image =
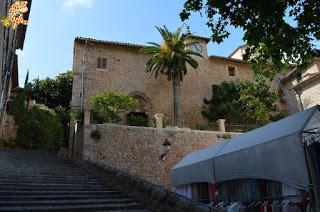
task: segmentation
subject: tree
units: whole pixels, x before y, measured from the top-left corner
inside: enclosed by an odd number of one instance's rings
[[[205,109],[202,113],[202,115],[209,119],[212,123],[220,119],[226,119],[230,123],[236,123],[245,122],[244,117],[243,111],[241,111],[240,103],[239,98],[240,100],[240,95],[235,82],[224,82],[220,85],[212,85],[212,95],[211,99],[204,99]]]
[[[271,60],[277,72],[287,68],[289,64],[298,64],[301,68],[310,62],[311,58],[320,55],[319,45],[315,45],[320,39],[320,1],[316,0],[257,0],[253,1],[235,0],[216,0],[212,1],[206,0],[187,0],[184,5],[184,10],[179,14],[183,21],[189,19],[192,12],[196,12],[205,13],[207,20],[207,26],[212,30],[212,41],[219,43],[229,36],[228,26],[233,26],[244,30],[243,40],[251,47],[246,50],[245,59],[249,60],[252,56],[256,57],[251,61],[256,64],[265,64]],[[257,72],[262,71],[258,68],[254,68]]]
[[[43,79],[38,79],[34,80],[31,84],[31,98],[35,100],[38,103],[43,104],[52,109],[60,106],[65,108],[69,108],[72,96],[72,81],[73,71],[67,71],[66,73],[62,73],[53,79],[49,78]]]
[[[187,74],[187,64],[189,64],[192,68],[196,69],[198,65],[197,61],[191,56],[197,56],[201,57],[203,56],[191,50],[191,46],[196,42],[189,42],[185,40],[182,34],[182,27],[178,28],[176,32],[170,32],[165,25],[164,28],[156,27],[161,35],[163,40],[161,44],[149,42],[150,46],[145,47],[140,50],[143,54],[149,55],[151,56],[146,65],[146,72],[154,75],[156,79],[159,73],[166,75],[168,80],[173,82],[172,83],[174,103],[174,125],[181,127],[182,123],[181,106],[181,97],[180,82],[183,81],[183,76]]]
[[[118,114],[122,112],[124,112],[130,109],[131,108],[137,107],[139,103],[138,102],[135,98],[123,93],[113,92],[106,92],[98,94],[96,96],[91,99],[90,103],[92,108],[93,114],[95,121],[101,124],[106,123],[117,123],[121,121],[121,120]]]
[[[23,119],[23,123],[18,124],[16,140],[16,144],[21,147],[25,148],[38,149],[52,149],[56,150],[59,149],[63,141],[63,129],[56,114],[53,110],[47,109],[41,109],[34,107],[33,108],[26,110]]]
[[[213,122],[221,118],[227,119],[229,123],[237,124],[241,123],[254,124],[263,124],[278,120],[285,117],[286,113],[280,110],[276,104],[277,100],[276,90],[268,83],[267,79],[261,77],[254,81],[244,80],[238,80],[234,82],[225,82],[218,86],[213,86],[213,94],[211,100],[205,99],[204,100],[206,107],[202,114],[211,121]]]
[[[64,142],[67,146],[69,135],[69,126],[71,111],[70,104],[72,97],[72,87],[73,71],[67,71],[66,73],[62,73],[54,78],[39,79],[35,79],[32,83],[29,83],[27,87],[30,87],[30,91],[31,99],[35,99],[37,103],[46,105],[49,108],[55,111],[64,129]]]
[[[29,109],[26,103],[28,98],[27,93],[24,89],[19,89],[12,103],[11,112],[14,118],[17,128],[16,144],[20,147],[26,148],[37,149],[58,149],[63,141],[63,130],[58,118],[55,112],[49,109],[39,109],[35,107]]]

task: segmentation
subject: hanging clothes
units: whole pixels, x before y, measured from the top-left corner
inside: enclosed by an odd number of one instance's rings
[[[290,201],[293,202],[297,203],[302,202],[302,194],[300,190],[292,187],[286,184],[282,184],[282,196],[301,196],[299,197],[294,197],[290,198]]]
[[[186,185],[178,186],[176,189],[176,193],[177,193],[190,199],[192,199],[192,189],[190,184]]]
[[[209,197],[211,202],[212,202],[216,201],[217,197],[218,188],[217,188],[216,184],[209,184]]]

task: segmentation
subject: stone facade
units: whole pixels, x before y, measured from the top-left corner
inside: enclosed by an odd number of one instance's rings
[[[281,81],[281,84],[283,92],[283,97],[286,101],[288,105],[289,111],[292,113],[296,112],[302,109],[306,109],[318,104],[320,104],[320,91],[319,93],[320,85],[320,58],[315,58],[311,64],[303,71],[300,73],[296,68],[285,74],[285,75]]]
[[[11,28],[6,28],[0,23],[0,142],[11,134],[14,128],[12,118],[7,116],[6,109],[8,103],[11,99],[11,91],[19,86],[18,79],[18,57],[15,53],[17,49],[23,49],[23,48],[27,26],[21,25],[14,30]],[[12,0],[2,0],[0,3],[0,17],[6,17],[8,13],[10,6],[16,1]],[[29,11],[24,14],[24,19],[28,20],[31,7],[32,0],[28,0]]]
[[[114,91],[123,92],[136,97],[142,101],[145,106],[137,111],[145,113],[150,121],[154,115],[159,113],[164,114],[164,118],[172,122],[173,116],[173,108],[172,85],[164,76],[160,76],[156,79],[152,76],[144,71],[148,56],[143,55],[138,52],[142,46],[133,44],[96,40],[83,38],[75,38],[73,66],[74,73],[72,103],[72,108],[82,108],[86,110],[90,110],[89,100],[98,93],[106,91]],[[216,56],[208,56],[207,47],[208,39],[192,36],[187,39],[193,39],[201,44],[204,58],[197,58],[200,67],[196,70],[189,69],[181,85],[182,95],[182,108],[183,122],[184,126],[191,127],[199,123],[207,121],[200,115],[203,108],[203,98],[210,98],[212,94],[212,85],[218,85],[225,81],[230,81],[241,78],[252,79],[251,65],[243,61],[235,59]],[[106,59],[106,68],[97,68],[98,58],[102,58]],[[232,67],[235,71],[235,76],[230,76],[228,67]]]
[[[237,133],[212,132],[188,130],[189,129],[162,129],[124,126],[118,125],[97,125],[89,124],[85,126],[84,132],[83,149],[79,151],[83,152],[83,158],[89,158],[92,160],[101,161],[120,170],[133,175],[139,177],[156,184],[168,187],[171,168],[188,154],[200,149],[213,145],[222,140],[225,140],[237,134]],[[101,140],[95,140],[91,138],[91,132],[98,129],[102,136]],[[166,139],[172,144],[168,152],[163,145]]]

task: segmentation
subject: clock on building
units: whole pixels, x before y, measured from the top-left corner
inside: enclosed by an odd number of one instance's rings
[[[202,52],[202,46],[198,43],[194,43],[193,45],[192,43],[191,50],[199,54],[203,53]]]

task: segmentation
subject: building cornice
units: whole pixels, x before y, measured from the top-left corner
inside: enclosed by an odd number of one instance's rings
[[[242,44],[244,45],[241,45],[234,50],[231,54],[229,54],[228,58],[232,58],[230,57],[235,54],[238,50],[248,45],[246,44]]]
[[[88,42],[104,44],[108,44],[122,46],[134,48],[141,48],[146,47],[146,45],[136,44],[124,42],[112,41],[104,40],[100,40],[89,38],[80,37],[76,37],[75,40],[75,42],[86,42],[86,41]]]
[[[230,62],[240,63],[245,64],[252,64],[248,61],[244,61],[244,60],[237,59],[226,57],[214,55],[212,55],[208,57],[210,58],[208,59],[213,59],[224,60]]]
[[[315,74],[309,78],[301,82],[296,85],[295,85],[290,89],[296,90],[294,91],[298,90],[302,90],[304,86],[306,86],[311,83],[317,79],[319,79],[320,77],[320,73],[317,73]]]

